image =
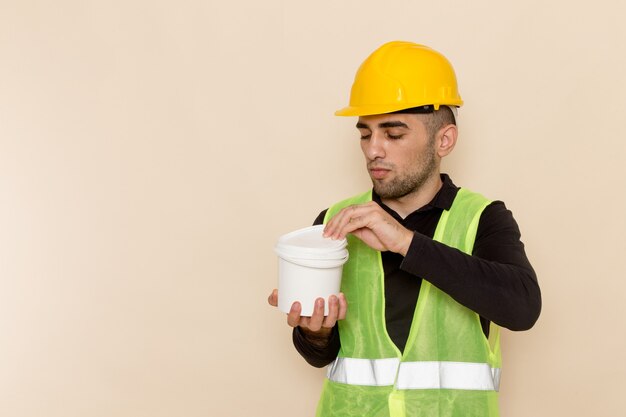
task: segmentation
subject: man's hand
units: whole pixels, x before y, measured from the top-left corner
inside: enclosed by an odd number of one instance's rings
[[[336,239],[343,239],[349,233],[353,234],[373,249],[380,251],[391,251],[405,256],[415,233],[407,229],[399,223],[381,207],[373,201],[363,204],[350,206],[343,209],[328,222],[324,230],[324,236]]]
[[[299,327],[307,334],[313,334],[321,336],[328,336],[337,321],[345,318],[347,309],[347,303],[344,295],[341,292],[338,297],[334,295],[329,296],[329,302],[328,315],[324,317],[324,299],[320,298],[316,299],[313,313],[311,317],[301,316],[301,305],[298,301],[293,303],[287,317],[287,322],[290,327]],[[278,302],[278,290],[274,289],[268,298],[268,303],[277,308]]]

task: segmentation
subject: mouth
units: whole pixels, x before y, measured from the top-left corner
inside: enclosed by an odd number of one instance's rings
[[[370,167],[369,170],[370,174],[373,179],[383,179],[388,175],[391,170],[389,169],[384,168],[380,167]]]

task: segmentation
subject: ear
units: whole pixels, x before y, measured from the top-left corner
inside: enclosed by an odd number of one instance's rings
[[[454,148],[456,144],[458,133],[457,126],[453,124],[448,124],[439,130],[437,137],[437,145],[436,150],[439,157],[442,158],[448,155]]]

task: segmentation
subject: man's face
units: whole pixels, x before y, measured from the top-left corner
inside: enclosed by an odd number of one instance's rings
[[[404,114],[388,114],[384,115],[363,116],[359,117],[357,128],[361,135],[361,147],[365,157],[369,174],[372,180],[375,192],[383,199],[398,199],[418,190],[430,178],[434,175],[438,175],[439,163],[435,149],[435,138],[430,136],[424,123],[428,115]]]

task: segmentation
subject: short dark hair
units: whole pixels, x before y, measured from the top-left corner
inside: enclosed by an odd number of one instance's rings
[[[441,105],[437,111],[433,105],[427,105],[423,106],[415,107],[392,112],[395,114],[428,114],[429,116],[426,122],[426,128],[429,136],[434,138],[435,134],[443,127],[450,124],[456,125],[456,119],[454,114],[449,106]]]

